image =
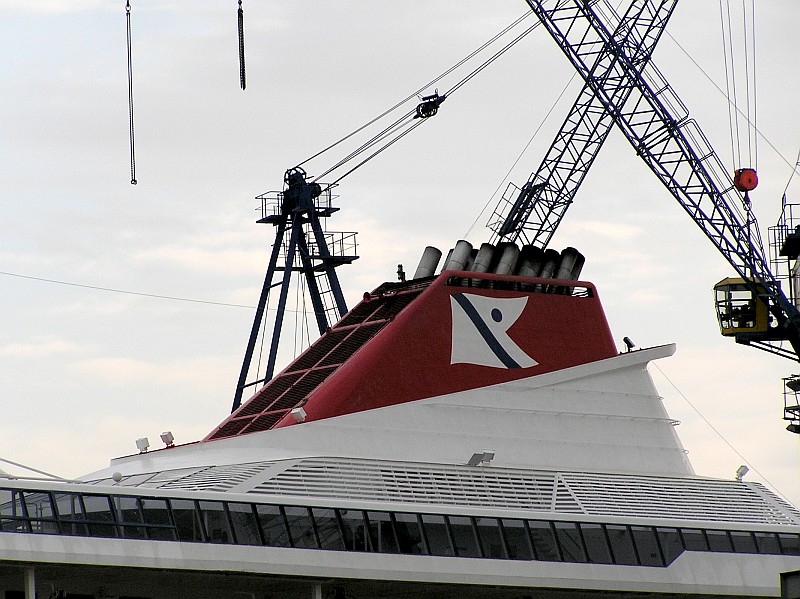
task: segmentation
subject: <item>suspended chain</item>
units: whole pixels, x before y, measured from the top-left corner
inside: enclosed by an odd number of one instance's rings
[[[491,243],[496,243],[502,239],[516,242],[521,238],[524,243],[546,247],[552,237],[613,125],[613,120],[589,85],[585,84],[541,164],[521,189],[515,202],[504,196],[489,225],[494,232]],[[648,61],[674,9],[677,0],[656,2],[652,0],[637,0],[631,4],[621,20],[609,6],[609,19],[617,23],[613,37],[619,44],[627,49],[634,64],[643,64]],[[587,44],[581,46],[581,50],[596,57],[592,71],[599,78],[603,78],[603,68],[607,74],[609,62],[615,60],[612,47],[604,44]],[[618,85],[613,93],[615,104],[624,104],[631,92],[631,85]]]
[[[246,86],[246,81],[244,43],[244,22],[243,15],[242,0],[238,0],[238,9],[237,13],[238,19],[238,32],[239,54],[240,85],[242,90],[245,90]]]
[[[126,3],[127,46],[127,62],[129,113],[129,133],[130,155],[131,184],[136,186],[137,182],[135,171],[134,115],[133,92],[132,53],[131,18],[131,8],[129,0]]]
[[[601,101],[636,151],[739,274],[757,294],[761,293],[751,278],[764,287],[771,301],[769,306],[780,326],[784,326],[796,354],[800,353],[800,314],[795,306],[788,301],[768,267],[758,233],[752,239],[734,207],[742,200],[727,180],[724,169],[702,133],[693,121],[689,120],[684,106],[651,62],[640,70],[617,44],[590,5],[582,0],[562,1],[553,9],[545,10],[540,0],[526,0],[579,73]],[[628,102],[617,107],[603,81],[596,77],[580,52],[583,47],[598,42],[615,47],[616,59],[611,66],[613,73],[611,80],[627,81],[633,88]],[[701,145],[704,153],[699,156],[696,149]],[[680,117],[673,116],[679,110]]]

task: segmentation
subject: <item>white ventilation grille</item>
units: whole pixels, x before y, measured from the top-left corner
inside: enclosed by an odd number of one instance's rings
[[[274,463],[266,461],[254,463],[207,467],[161,485],[158,488],[171,489],[182,489],[218,491],[228,491],[263,472]]]
[[[302,460],[255,487],[252,493],[328,498],[484,507],[493,507],[574,513],[583,513],[582,509],[569,490],[560,481],[555,473],[447,465],[431,465],[342,459],[310,458]]]
[[[319,499],[320,505],[330,499],[429,505],[526,510],[561,514],[736,523],[800,525],[800,512],[759,484],[715,479],[579,472],[560,472],[480,466],[415,463],[332,457],[311,458],[180,469],[125,477],[118,485],[135,487],[261,494],[276,496]],[[107,481],[94,481],[95,484],[111,484]]]
[[[416,464],[337,458],[308,458],[296,462],[253,488],[252,493],[294,496],[461,506],[466,507],[520,509],[571,514],[747,523],[800,525],[800,513],[759,484],[711,479],[666,477],[576,472],[553,472],[503,468]]]

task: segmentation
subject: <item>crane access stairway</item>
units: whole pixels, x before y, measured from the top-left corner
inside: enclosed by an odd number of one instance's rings
[[[383,284],[373,291],[364,293],[363,300],[282,371],[264,386],[204,439],[209,441],[244,435],[274,428],[287,417],[302,421],[302,407],[314,391],[429,287],[438,277],[434,273],[442,254],[437,248],[427,247],[412,280]],[[476,250],[466,241],[460,241],[450,252],[441,272],[470,272],[576,281],[584,263],[584,257],[575,248],[567,248],[561,252],[525,246],[521,249],[510,243],[499,244],[496,248],[489,243]],[[467,284],[473,286],[512,288],[520,284],[518,278],[512,281],[474,279],[465,277]],[[526,291],[560,294],[574,293],[572,286],[537,284],[528,285]]]

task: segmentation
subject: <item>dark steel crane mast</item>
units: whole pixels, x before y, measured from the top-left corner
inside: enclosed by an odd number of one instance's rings
[[[613,123],[620,129],[630,144],[742,278],[753,294],[766,304],[776,324],[764,333],[736,337],[738,341],[797,360],[800,353],[800,312],[783,293],[765,258],[759,231],[745,203],[745,216],[737,206],[744,202],[702,132],[649,56],[678,0],[634,0],[618,24],[611,10],[599,0],[559,0],[549,9],[542,0],[526,1],[583,79],[585,86],[542,166],[522,188],[517,198],[498,209],[493,228],[499,239],[518,239],[546,244],[552,236]],[[788,341],[792,350],[784,348],[782,342]],[[542,230],[531,237],[528,232]]]

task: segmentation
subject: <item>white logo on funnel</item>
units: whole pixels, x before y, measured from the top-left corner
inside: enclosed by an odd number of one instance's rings
[[[509,337],[507,331],[519,318],[527,303],[528,297],[506,299],[490,298],[474,294],[456,293],[451,295],[452,335],[451,364],[464,363],[500,368],[527,368],[538,364]]]

